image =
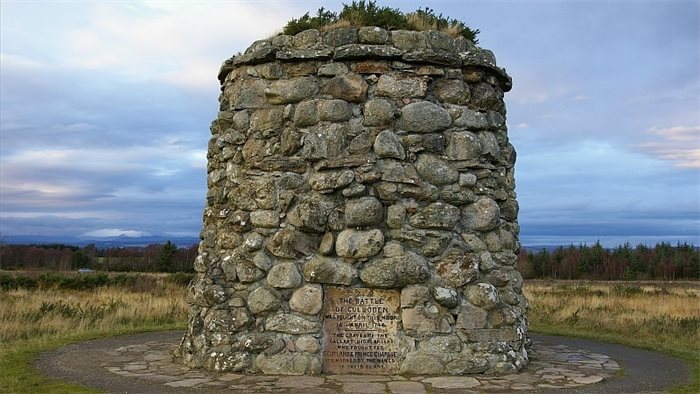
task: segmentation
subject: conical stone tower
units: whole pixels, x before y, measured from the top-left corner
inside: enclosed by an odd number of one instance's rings
[[[185,365],[210,370],[273,374],[357,373],[366,374],[424,374],[513,373],[527,364],[527,302],[522,293],[523,278],[515,268],[519,247],[518,205],[514,189],[515,150],[508,140],[503,96],[511,87],[511,78],[497,65],[491,52],[439,32],[389,31],[374,27],[308,30],[293,36],[283,35],[255,42],[244,54],[225,61],[218,76],[221,82],[220,111],[212,126],[208,154],[208,189],[201,243],[195,265],[198,275],[189,288],[190,323],[176,354]]]

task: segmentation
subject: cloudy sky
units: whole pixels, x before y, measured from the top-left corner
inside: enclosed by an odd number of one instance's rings
[[[216,76],[220,63],[255,40],[276,34],[289,19],[324,6],[337,12],[342,6],[340,1],[72,1],[0,0],[0,234],[5,235],[111,236],[118,235],[195,235],[200,231],[205,192],[206,152],[209,125],[216,115],[219,88]],[[516,179],[524,244],[596,242],[597,238],[609,246],[624,242],[688,241],[700,246],[700,4],[697,0],[579,1],[378,1],[382,4],[410,12],[428,3],[435,11],[464,21],[481,30],[480,45],[493,50],[514,81],[514,89],[506,95],[510,136],[518,152]]]

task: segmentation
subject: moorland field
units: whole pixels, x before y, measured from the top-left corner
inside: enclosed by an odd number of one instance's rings
[[[0,371],[0,392],[71,392],[92,392],[91,390],[50,380],[37,375],[31,367],[32,360],[41,352],[73,342],[100,337],[147,331],[185,328],[187,319],[186,284],[191,274],[110,274],[36,273],[0,272]],[[525,280],[525,291],[530,303],[530,329],[535,332],[583,337],[661,351],[684,359],[691,365],[694,376],[692,381],[676,388],[677,392],[700,392],[700,283],[690,281],[615,281]]]

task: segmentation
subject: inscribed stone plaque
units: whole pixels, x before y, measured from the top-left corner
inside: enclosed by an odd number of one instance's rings
[[[393,374],[398,372],[398,344],[397,331],[400,318],[399,309],[399,291],[360,288],[326,287],[324,307],[324,336],[323,371],[327,373],[348,374]]]

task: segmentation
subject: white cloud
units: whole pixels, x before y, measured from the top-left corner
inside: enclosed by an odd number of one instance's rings
[[[524,122],[517,124],[516,127],[516,128],[521,129],[529,128],[529,124]]]
[[[87,2],[82,4],[79,11],[51,4],[34,7],[31,13],[37,22],[27,20],[14,22],[3,29],[3,50],[0,54],[0,62],[4,71],[8,69],[36,70],[49,69],[87,70],[107,73],[138,81],[159,80],[182,88],[202,90],[217,86],[216,74],[222,61],[243,50],[253,41],[276,34],[291,17],[303,14],[304,4],[288,2],[209,1],[203,2],[179,1],[142,1],[138,2]],[[50,46],[40,34],[51,34]],[[29,13],[23,13],[15,9],[17,17],[28,17]],[[27,12],[32,5],[18,7]],[[29,35],[26,30],[42,32]],[[31,26],[39,21],[44,21],[40,26]],[[27,45],[17,44],[26,41]]]
[[[148,199],[183,194],[178,185],[193,174],[200,173],[204,177],[206,165],[206,152],[188,141],[177,141],[177,137],[168,137],[176,143],[166,144],[155,143],[151,146],[137,146],[114,149],[108,146],[85,148],[36,148],[16,151],[2,157],[0,161],[0,176],[3,184],[0,195],[7,214],[23,207],[40,212],[49,207],[61,209],[89,208],[129,197]],[[192,189],[187,189],[186,193],[192,193]]]
[[[648,130],[648,134],[656,137],[655,140],[639,144],[638,148],[662,160],[674,162],[676,167],[683,168],[700,168],[700,125],[696,126],[676,126],[663,128],[655,126]]]
[[[551,93],[543,90],[531,89],[533,90],[526,90],[522,89],[518,90],[515,89],[509,94],[508,98],[512,99],[522,104],[538,104],[543,103],[547,101],[552,97]]]
[[[190,150],[186,156],[190,165],[194,168],[206,169],[207,165],[207,150]]]
[[[77,123],[63,124],[57,124],[51,127],[58,133],[77,132],[75,133],[89,132],[93,131],[98,130],[98,126],[94,125],[94,124],[82,122]]]
[[[514,84],[512,90],[506,94],[506,99],[515,101],[519,104],[526,105],[542,104],[554,100],[571,95],[571,83],[566,80],[566,76],[547,75],[539,73],[532,73],[528,72],[520,75],[513,75]]]
[[[162,74],[159,78],[168,83],[188,91],[199,91],[216,92],[219,85],[217,78],[218,71],[221,63],[224,59],[220,61],[199,59],[186,62],[178,69]]]
[[[96,171],[119,170],[123,171],[145,169],[153,163],[186,163],[196,168],[201,168],[202,152],[201,148],[190,143],[174,144],[161,144],[155,143],[150,146],[140,146],[124,147],[117,149],[108,146],[83,148],[77,147],[55,148],[36,148],[24,150],[18,150],[4,157],[2,161],[3,166],[2,173],[11,173],[8,167],[15,166],[26,168],[50,168],[54,169],[69,168],[79,168],[88,166],[87,170]],[[186,157],[185,162],[180,159]]]
[[[649,131],[649,133],[660,136],[672,142],[693,142],[697,143],[700,142],[700,125],[696,126],[677,126],[665,128],[660,128],[656,126],[652,127]]]
[[[59,212],[53,212],[49,215],[56,218],[73,220],[86,219],[93,219],[98,218],[102,220],[114,219],[119,217],[119,215],[102,210],[98,211],[80,210],[74,211],[66,210],[62,210]],[[7,213],[3,212],[3,219],[11,219],[15,218],[22,219],[33,219],[45,217],[48,215],[44,212],[15,212]]]
[[[180,2],[148,1],[141,4],[136,3],[126,6],[118,2],[94,4],[89,10],[91,23],[73,29],[66,34],[65,52],[60,61],[71,67],[95,70],[109,70],[137,79],[157,79],[190,89],[202,89],[216,86],[216,73],[221,62],[236,52],[242,50],[254,40],[270,36],[280,29],[294,12],[285,4],[246,2]]]
[[[38,61],[29,58],[25,56],[3,52],[0,52],[0,63],[3,69],[22,69],[31,71],[36,70],[43,67],[42,63]]]
[[[147,232],[134,230],[126,230],[115,228],[105,228],[88,232],[83,234],[83,236],[90,237],[101,237],[99,238],[108,237],[116,237],[120,236],[131,237],[140,237],[149,235]]]

